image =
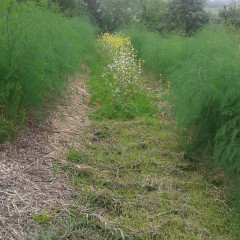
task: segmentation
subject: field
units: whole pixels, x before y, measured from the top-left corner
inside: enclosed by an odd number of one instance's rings
[[[191,34],[179,28],[167,33],[154,30],[138,22],[105,31],[97,27],[97,17],[94,22],[76,3],[65,9],[55,3],[8,0],[0,5],[0,28],[3,33],[0,37],[0,181],[0,239],[32,239],[36,240],[65,239],[118,239],[205,240],[209,239],[230,240],[240,239],[239,223],[240,195],[239,185],[240,130],[240,54],[238,29],[227,24],[208,24]],[[219,8],[204,9],[216,15]],[[154,11],[153,4],[149,10]],[[101,24],[106,23],[103,17]]]

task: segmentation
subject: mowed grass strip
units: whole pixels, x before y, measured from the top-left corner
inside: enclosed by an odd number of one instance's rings
[[[138,118],[130,120],[107,120],[103,122],[94,121],[87,134],[81,150],[70,149],[68,156],[69,163],[64,167],[73,183],[82,189],[78,202],[79,206],[83,205],[91,210],[89,216],[99,216],[95,220],[101,228],[102,234],[97,239],[119,239],[123,238],[140,239],[230,239],[230,227],[232,220],[231,211],[224,202],[221,190],[206,180],[198,164],[184,160],[182,150],[181,137],[176,135],[171,124],[167,125],[154,118]],[[82,166],[83,170],[77,171],[76,165]],[[93,239],[90,234],[86,239]]]

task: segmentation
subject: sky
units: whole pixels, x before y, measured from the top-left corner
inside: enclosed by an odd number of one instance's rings
[[[220,6],[222,6],[230,4],[232,1],[233,0],[207,0],[206,3],[207,1],[207,5]]]

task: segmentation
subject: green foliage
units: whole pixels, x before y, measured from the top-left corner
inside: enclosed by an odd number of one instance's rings
[[[223,23],[224,22],[226,25],[230,26],[233,26],[239,28],[240,26],[240,9],[239,4],[238,6],[236,2],[234,2],[228,6],[224,6],[223,8],[219,10],[219,17]]]
[[[59,212],[60,208],[57,209],[49,215],[47,215],[45,210],[44,208],[40,214],[31,213],[31,214],[33,218],[34,222],[39,223],[43,223],[49,220],[53,217],[55,213]]]
[[[196,36],[189,38],[171,37],[164,39],[156,34],[150,33],[144,30],[140,31],[132,29],[123,31],[131,37],[134,46],[138,51],[139,56],[145,60],[145,66],[157,75],[164,72],[163,79],[170,80],[170,100],[174,106],[179,128],[186,130],[191,140],[191,149],[198,153],[205,153],[205,155],[215,167],[221,168],[224,172],[229,186],[229,189],[237,203],[240,196],[239,187],[239,179],[240,165],[239,161],[240,153],[239,147],[240,111],[240,96],[239,87],[240,65],[239,38],[238,34],[222,26],[211,26],[198,33]]]
[[[110,0],[112,1],[106,0],[101,0],[100,3],[100,10],[102,14],[101,17],[101,30],[110,32],[116,30],[119,26],[124,25],[130,22],[131,22],[132,16],[131,8],[129,0]]]
[[[167,9],[167,5],[165,1],[161,0],[145,0],[147,1],[142,1],[142,2],[139,7],[142,9],[140,16],[139,15],[140,22],[142,25],[153,31],[161,32],[161,33],[165,32],[165,17]]]
[[[240,73],[238,63],[240,56],[237,50],[238,44],[238,35],[221,27],[211,28],[206,29],[193,38],[190,46],[188,50],[190,57],[181,63],[181,68],[177,69],[170,77],[172,97],[175,106],[178,122],[180,127],[191,129],[194,135],[193,140],[197,149],[205,149],[206,153],[215,155],[215,163],[223,168],[227,174],[233,173],[236,169],[240,169],[240,165],[238,166],[238,159],[237,154],[238,150],[237,145],[238,137],[236,131],[238,128],[239,102],[239,88],[238,90],[239,81],[238,77]]]
[[[102,12],[100,11],[99,10],[100,7],[99,0],[83,0],[84,4],[86,7],[86,9],[90,17],[90,19],[93,24],[99,26],[97,27],[101,27],[101,16]]]
[[[189,36],[191,35],[199,29],[205,24],[208,22],[208,16],[206,12],[205,12],[203,8],[204,4],[204,0],[171,0],[168,4],[168,10],[166,14],[167,17],[166,22],[167,20],[167,25],[168,31],[176,30],[178,32],[182,32],[184,35]]]
[[[138,88],[136,89],[134,98],[127,102],[123,102],[118,99],[116,101],[112,101],[112,95],[108,85],[105,80],[100,73],[95,73],[91,78],[89,82],[90,89],[92,96],[91,100],[92,104],[100,104],[100,107],[95,111],[93,116],[97,119],[108,118],[132,118],[136,116],[147,115],[154,115],[156,111],[156,107],[152,104],[152,100],[150,96],[144,91]],[[101,71],[101,68],[98,69]]]
[[[92,95],[92,103],[100,103],[101,107],[95,112],[95,118],[102,118],[106,117],[111,118],[132,118],[136,116],[147,115],[154,115],[156,111],[156,107],[152,103],[152,99],[139,85],[139,80],[141,72],[141,62],[136,59],[135,53],[129,41],[129,39],[117,34],[112,35],[106,34],[99,39],[99,59],[102,63],[96,68],[89,82],[90,88]]]
[[[2,1],[0,7],[0,29],[1,33],[0,40],[0,80],[0,141],[11,136],[15,128],[23,123],[26,110],[35,111],[39,110],[45,103],[59,95],[65,84],[68,75],[73,73],[78,70],[81,61],[88,60],[94,48],[94,38],[95,32],[94,28],[84,21],[76,18],[72,19],[63,18],[61,15],[55,14],[42,7],[38,7],[34,2],[19,3],[14,0]]]
[[[66,154],[67,159],[72,162],[81,163],[81,162],[86,156],[84,152],[80,152],[75,150],[75,149],[71,147],[67,153]]]
[[[86,13],[86,9],[83,3],[83,0],[48,0],[48,2],[50,2],[57,3],[57,4],[59,7],[61,12],[65,14],[63,15],[70,16],[78,16],[85,15]]]
[[[45,237],[34,239],[68,239],[111,240],[129,239],[138,240],[142,239],[157,240],[198,240],[203,239],[232,240],[230,233],[230,228],[233,224],[233,214],[223,199],[222,192],[223,184],[217,188],[204,178],[205,169],[201,170],[201,163],[191,163],[181,158],[181,143],[180,138],[176,138],[176,134],[172,124],[162,124],[157,117],[139,117],[134,119],[126,120],[116,119],[101,121],[93,121],[89,129],[91,134],[85,137],[80,149],[86,153],[87,157],[83,159],[82,164],[91,168],[92,172],[78,172],[74,163],[68,163],[64,168],[72,184],[78,186],[79,198],[74,209],[70,210],[69,216],[56,216],[58,220],[52,221],[43,230]],[[93,142],[93,136],[97,137]],[[84,216],[88,217],[83,221]]]
[[[138,57],[141,57],[145,61],[144,65],[145,69],[150,71],[154,73],[158,78],[161,73],[165,77],[174,71],[181,63],[187,56],[186,48],[188,47],[189,40],[184,38],[180,36],[173,36],[166,39],[162,38],[159,34],[151,32],[143,28],[139,29],[134,26],[123,29],[122,31],[126,36],[130,36],[132,43],[138,54]]]
[[[126,0],[110,0],[112,1],[106,0],[83,0],[89,13],[92,20],[92,22],[96,23],[102,32],[112,32],[122,25],[128,24],[132,21],[133,17],[133,6],[132,1]]]
[[[208,22],[208,15],[203,8],[205,2],[201,0],[173,0],[169,1],[157,0],[145,0],[140,2],[138,7],[140,12],[139,16],[140,25],[142,25],[153,31],[157,32],[163,35],[167,35],[172,32],[179,33],[185,36],[190,36]]]
[[[222,169],[230,186],[230,193],[234,195],[235,202],[239,204],[240,193],[239,188],[239,177],[240,167],[239,160],[240,154],[239,147],[239,133],[240,123],[239,119],[240,111],[240,105],[239,78],[240,74],[239,67],[240,55],[238,49],[239,42],[238,35],[223,28],[210,29],[204,31],[193,39],[192,48],[192,58],[182,63],[182,68],[175,72],[171,77],[173,85],[172,91],[176,108],[176,112],[179,123],[183,128],[187,128],[193,132],[193,146],[195,150],[204,150],[207,155],[213,156],[212,161],[214,165]]]

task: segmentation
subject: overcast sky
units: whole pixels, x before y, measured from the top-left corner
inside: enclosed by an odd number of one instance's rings
[[[207,5],[217,5],[221,6],[230,4],[230,3],[234,1],[232,0],[207,0]]]

